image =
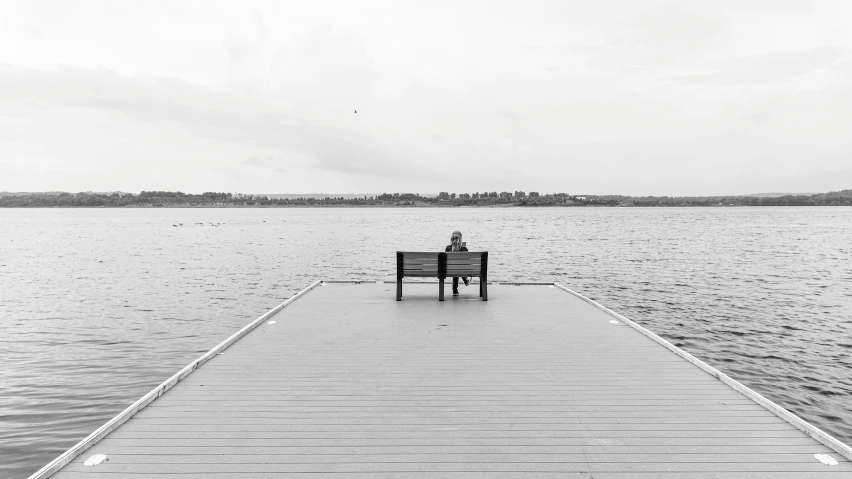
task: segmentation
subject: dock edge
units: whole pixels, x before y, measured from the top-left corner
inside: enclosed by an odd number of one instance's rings
[[[724,383],[738,392],[753,400],[795,427],[848,459],[852,461],[852,447],[837,439],[741,383],[664,339],[648,329],[591,299],[554,281],[553,285],[571,294],[605,312],[628,325]]]
[[[317,280],[309,286],[262,315],[223,341],[206,353],[180,370],[168,379],[153,389],[92,433],[33,474],[27,479],[41,479],[46,478],[59,470],[130,418],[137,412],[170,389],[204,363],[211,359],[278,312],[322,283],[322,280]]]

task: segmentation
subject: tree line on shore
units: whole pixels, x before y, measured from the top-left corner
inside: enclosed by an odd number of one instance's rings
[[[519,191],[509,192],[454,193],[442,192],[435,196],[425,196],[413,193],[386,193],[379,195],[350,198],[338,197],[317,198],[313,197],[286,198],[273,195],[258,195],[217,192],[206,192],[201,194],[161,191],[143,191],[139,194],[82,192],[78,193],[55,192],[47,193],[0,193],[0,207],[190,207],[213,206],[463,206],[633,206],[637,207],[758,206],[852,206],[852,189],[828,193],[808,195],[790,195],[774,197],[746,196],[713,196],[691,197],[651,196],[638,197],[618,195],[572,195],[564,193],[543,194]]]

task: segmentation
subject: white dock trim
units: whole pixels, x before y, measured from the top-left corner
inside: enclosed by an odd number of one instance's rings
[[[558,283],[552,283],[557,287],[585,301],[609,314],[640,332],[671,351],[710,374],[740,393],[753,400],[797,428],[852,461],[852,447],[837,439],[746,386],[657,335],[651,331],[618,313],[611,310],[591,299]]]
[[[207,361],[212,358],[272,316],[323,282],[318,280],[250,323],[197,359],[189,364],[121,412],[95,431],[29,477],[29,479],[41,479],[49,477],[130,418],[155,399],[160,396]]]

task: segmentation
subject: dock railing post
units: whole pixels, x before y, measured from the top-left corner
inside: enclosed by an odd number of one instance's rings
[[[403,252],[397,251],[397,286],[396,301],[401,301],[402,295],[402,280],[404,275],[403,262]]]
[[[487,251],[482,253],[481,262],[480,290],[480,295],[484,301],[488,301],[487,288],[487,275],[488,255]]]
[[[447,271],[447,255],[444,251],[444,253],[439,253],[438,258],[438,266],[439,288],[439,301],[444,301],[444,285],[446,277]]]

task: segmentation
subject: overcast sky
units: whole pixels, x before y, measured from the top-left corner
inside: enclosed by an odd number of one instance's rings
[[[684,195],[830,191],[852,187],[852,4],[849,0],[577,1],[570,0],[478,1],[135,1],[0,0],[0,191],[120,191],[161,190],[283,193],[411,192],[515,190],[585,194]]]

